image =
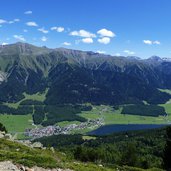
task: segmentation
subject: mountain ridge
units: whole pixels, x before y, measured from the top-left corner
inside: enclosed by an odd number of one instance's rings
[[[167,89],[171,88],[171,61],[154,56],[148,59],[141,59],[137,57],[120,57],[101,54],[89,51],[84,51],[61,48],[51,49],[44,47],[38,47],[25,43],[16,43],[16,44],[1,46],[0,49],[0,102],[13,101],[19,101],[22,97],[22,93],[25,92],[31,94],[39,92],[49,88],[46,103],[52,104],[65,103],[84,103],[88,102],[95,103],[115,104],[126,103],[139,103],[144,100],[150,103],[164,103],[171,97],[167,93],[161,92],[157,89]]]

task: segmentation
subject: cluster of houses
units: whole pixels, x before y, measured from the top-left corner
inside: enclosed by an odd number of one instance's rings
[[[104,121],[103,118],[98,118],[100,119],[88,120],[87,122],[83,122],[79,124],[71,124],[64,127],[61,127],[57,125],[44,127],[43,128],[27,129],[26,128],[25,135],[34,139],[36,138],[40,138],[46,136],[56,135],[63,134],[71,134],[73,130],[74,131],[85,129],[88,129],[86,128],[93,130],[91,129],[96,128],[100,126],[104,125]]]

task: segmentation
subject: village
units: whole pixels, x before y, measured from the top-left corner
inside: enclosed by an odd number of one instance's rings
[[[85,122],[78,124],[71,124],[64,127],[61,127],[58,125],[49,126],[41,128],[30,129],[26,129],[25,134],[25,136],[27,136],[33,139],[40,138],[46,136],[56,135],[63,134],[72,134],[73,131],[83,130],[84,129],[88,129],[93,130],[91,129],[97,128],[103,125],[104,125],[104,119],[102,118],[97,118],[99,119],[89,120],[86,122]]]

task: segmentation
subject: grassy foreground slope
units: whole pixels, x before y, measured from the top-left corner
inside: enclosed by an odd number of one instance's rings
[[[115,168],[119,168],[124,171],[128,170],[133,171],[145,171],[142,169],[125,166],[121,167],[117,166],[114,168],[110,168],[101,166],[91,163],[87,163],[79,162],[71,160],[67,154],[61,153],[56,151],[54,152],[48,149],[44,150],[40,149],[34,149],[26,146],[19,143],[3,139],[0,139],[0,161],[5,161],[9,160],[16,164],[22,164],[26,166],[32,167],[33,166],[37,166],[45,168],[62,168],[64,169],[69,168],[75,171],[113,171],[118,170]],[[148,171],[161,171],[161,169],[148,169]]]
[[[77,164],[75,164],[71,161],[69,161],[65,155],[61,153],[55,151],[54,154],[51,150],[47,150],[35,149],[31,148],[18,143],[3,139],[0,139],[0,161],[10,160],[15,163],[23,164],[23,165],[31,167],[33,166],[37,166],[45,168],[72,168],[72,169],[81,171],[85,170],[89,171],[95,169],[101,171],[109,171],[112,169],[107,169],[101,168],[95,165],[91,164],[87,164],[85,165],[81,163]]]

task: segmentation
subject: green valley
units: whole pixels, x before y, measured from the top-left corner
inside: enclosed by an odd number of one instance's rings
[[[0,116],[0,122],[4,124],[9,132],[13,134],[17,133],[15,137],[21,138],[25,138],[24,133],[26,129],[33,128],[40,128],[47,125],[48,117],[53,117],[52,125],[54,124],[58,125],[62,127],[66,127],[74,124],[79,125],[87,120],[91,120],[102,119],[104,123],[102,125],[117,124],[166,124],[170,123],[171,117],[171,104],[168,102],[164,104],[159,105],[164,108],[167,115],[154,116],[148,116],[148,108],[147,113],[142,114],[138,113],[131,114],[123,113],[123,108],[127,106],[133,106],[131,105],[120,105],[116,106],[102,105],[96,105],[86,104],[81,107],[71,106],[70,107],[61,105],[59,107],[51,106],[46,107],[48,109],[45,113],[45,118],[40,122],[35,122],[33,117],[37,105],[41,110],[38,114],[38,120],[41,115],[43,111],[44,114],[45,106],[44,101],[46,100],[46,96],[48,89],[43,93],[38,93],[31,95],[24,93],[24,98],[20,101],[16,103],[4,103],[3,106],[9,107],[9,111],[13,108],[17,110],[20,107],[29,106],[33,109],[32,113],[27,113],[27,112],[23,115],[8,113],[2,113]],[[97,126],[93,128],[86,128],[79,130],[72,131],[72,133],[80,133],[85,134],[88,132],[98,128]],[[83,109],[87,106],[91,106],[91,108],[87,110]],[[137,106],[137,110],[139,110],[140,105],[134,105],[135,107]],[[141,106],[149,106],[147,103]],[[154,113],[151,113],[155,115],[155,112],[152,111]],[[151,106],[149,109],[151,110]],[[60,119],[56,118],[60,117]]]

